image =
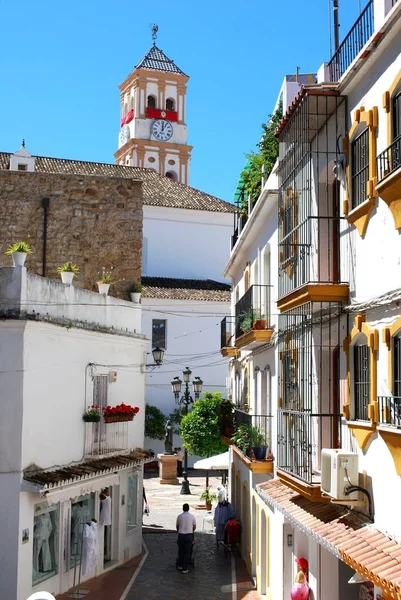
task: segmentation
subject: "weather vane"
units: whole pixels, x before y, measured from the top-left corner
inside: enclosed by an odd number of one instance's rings
[[[155,24],[153,24],[151,28],[152,30],[152,37],[154,47],[156,45],[156,41],[158,29],[158,26]]]

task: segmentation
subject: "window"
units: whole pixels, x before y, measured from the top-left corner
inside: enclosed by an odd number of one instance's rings
[[[18,171],[27,171],[27,164],[18,163]]]
[[[282,355],[282,376],[283,380],[282,384],[283,408],[294,410],[300,410],[298,399],[297,367],[297,364],[295,359],[293,350],[285,350]]]
[[[154,96],[150,95],[147,98],[147,107],[150,108],[156,108],[156,100]]]
[[[138,479],[137,474],[133,474],[128,477],[128,483],[127,506],[127,532],[134,530],[137,526],[137,516],[138,494]]]
[[[72,503],[71,508],[71,522],[70,529],[71,533],[70,538],[70,569],[74,568],[74,566],[80,564],[82,556],[82,547],[84,524],[94,518],[95,504],[95,493],[91,493],[79,497],[76,502]]]
[[[98,406],[103,407],[107,406],[108,396],[108,375],[95,375],[93,378],[93,404]]]
[[[173,99],[169,98],[166,101],[166,110],[170,111],[174,111],[175,109],[175,103]]]
[[[282,204],[279,211],[280,227],[280,235],[281,239],[280,244],[280,255],[279,257],[282,268],[286,270],[288,277],[292,275],[294,259],[296,255],[297,233],[296,228],[298,223],[297,206],[298,194],[289,186],[285,191],[285,196],[282,200]]]
[[[392,171],[399,168],[401,165],[401,91],[399,91],[392,100],[392,135],[393,145],[392,150],[390,155],[391,159],[391,169]]]
[[[58,573],[58,549],[59,541],[58,537],[59,525],[59,504],[49,507],[46,501],[35,505],[34,510],[33,541],[33,562],[32,581],[34,585],[52,577]]]
[[[177,181],[178,179],[177,174],[173,171],[167,171],[165,175],[168,178],[174,180],[172,181]]]
[[[393,358],[392,356],[393,364],[393,385],[392,389],[394,397],[401,397],[401,335],[398,335],[393,338]]]
[[[166,344],[166,327],[167,321],[159,319],[152,319],[152,348],[158,347],[162,349],[166,350],[167,345]]]
[[[133,110],[134,108],[134,96],[131,96],[130,101],[130,109]]]
[[[352,208],[355,208],[364,202],[368,198],[367,185],[369,178],[369,129],[365,128],[358,136],[354,138],[351,144],[351,200]]]
[[[354,360],[353,370],[354,380],[354,416],[355,420],[368,420],[368,410],[370,387],[370,379],[369,348],[365,343],[364,345],[355,345],[353,354]]]

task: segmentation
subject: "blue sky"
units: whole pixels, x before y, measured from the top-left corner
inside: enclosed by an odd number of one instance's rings
[[[261,126],[273,108],[284,74],[295,72],[298,65],[303,73],[316,71],[322,62],[329,59],[329,0],[219,0],[186,0],[118,3],[104,0],[18,0],[0,0],[0,63],[1,83],[0,106],[0,151],[15,151],[24,137],[27,141],[27,147],[32,154],[114,163],[113,154],[117,148],[120,109],[118,86],[152,45],[150,25],[155,22],[159,27],[157,45],[191,78],[188,85],[187,118],[189,141],[194,147],[191,166],[191,185],[227,200],[231,200],[247,153],[253,149],[260,136]],[[340,1],[341,40],[358,17],[358,0]]]

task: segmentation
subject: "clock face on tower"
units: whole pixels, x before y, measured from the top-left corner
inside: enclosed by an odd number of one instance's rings
[[[156,139],[160,141],[168,141],[172,137],[173,133],[173,128],[172,124],[168,121],[163,119],[159,119],[154,121],[151,128],[151,132]]]

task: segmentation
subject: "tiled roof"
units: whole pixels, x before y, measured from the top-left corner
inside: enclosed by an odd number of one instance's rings
[[[23,480],[39,485],[43,485],[45,489],[49,489],[79,480],[98,476],[108,471],[116,470],[151,459],[151,455],[149,451],[138,449],[129,453],[88,461],[75,465],[61,468],[52,471],[36,470],[31,469],[24,471]]]
[[[135,68],[137,69],[144,68],[161,71],[174,73],[178,73],[184,75],[183,71],[178,68],[173,61],[168,58],[164,53],[164,52],[154,45],[145,56],[138,64]]]
[[[302,530],[367,579],[371,581],[388,593],[394,598],[399,598],[401,593],[401,545],[376,529],[367,518],[338,505],[327,503],[319,503],[308,500],[277,479],[256,486],[256,491],[265,503],[282,512],[291,523]]]
[[[142,294],[144,298],[186,300],[228,302],[230,301],[230,285],[210,280],[182,279],[159,277],[142,277],[141,281],[143,288]]]
[[[135,179],[143,182],[143,199],[144,205],[159,206],[195,210],[229,213],[235,212],[235,206],[216,197],[181,183],[175,182],[167,177],[164,177],[149,169],[103,163],[44,157],[37,156],[35,160],[35,171],[47,173],[118,177]],[[0,152],[0,170],[8,170],[10,162],[10,153]]]

